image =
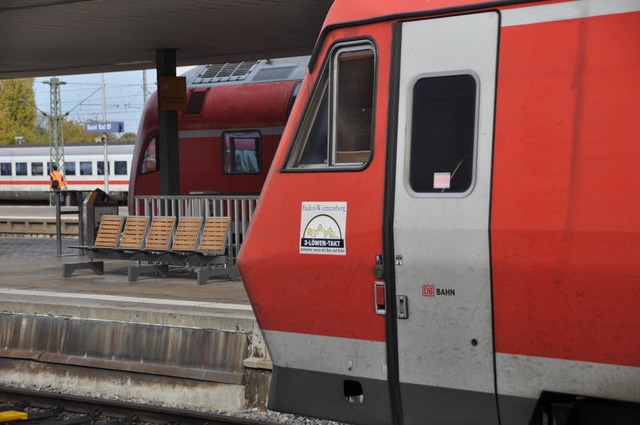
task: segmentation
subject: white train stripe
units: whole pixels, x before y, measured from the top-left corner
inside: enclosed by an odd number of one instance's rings
[[[0,294],[30,296],[48,298],[56,298],[79,299],[104,301],[121,302],[138,304],[159,305],[175,306],[231,310],[252,311],[252,306],[245,304],[239,304],[212,302],[182,300],[170,299],[152,298],[137,296],[128,296],[101,294],[92,294],[31,290],[30,289],[6,288],[0,288]]]
[[[283,367],[358,377],[386,380],[386,344],[382,342],[285,332],[263,330],[269,349],[274,364]]]
[[[499,394],[538,399],[542,390],[589,396],[640,402],[640,368],[636,367],[529,356],[497,353],[496,358],[497,365],[498,389]]]
[[[589,17],[602,16],[640,11],[640,0],[581,0],[575,1],[545,5],[532,6],[503,10],[502,12],[502,27],[524,25]]]

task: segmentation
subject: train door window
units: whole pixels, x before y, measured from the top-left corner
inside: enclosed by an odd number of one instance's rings
[[[5,176],[11,176],[12,174],[12,164],[9,162],[4,162],[0,163],[0,175]]]
[[[39,175],[43,175],[43,163],[41,162],[32,162],[31,165],[31,175],[34,176]]]
[[[28,175],[28,171],[27,162],[16,162],[15,165],[15,175],[18,176],[26,176]]]
[[[158,170],[157,157],[157,138],[153,137],[149,142],[145,151],[142,162],[140,170],[140,174],[143,175],[149,173],[154,172]]]
[[[222,134],[223,146],[223,172],[226,174],[256,174],[261,172],[261,137],[259,131],[249,131],[245,132],[225,132]]]
[[[466,193],[472,188],[474,169],[474,151],[475,147],[477,83],[475,78],[468,74],[461,74],[421,78],[414,84],[413,97],[409,179],[410,188],[417,193]]]
[[[372,115],[374,95],[376,60],[373,44],[357,42],[337,45],[332,48],[329,61],[322,72],[290,154],[286,168],[319,168],[336,167],[361,168],[371,159],[373,122]]]
[[[127,175],[127,162],[125,161],[115,161],[114,164],[114,169],[115,175]]]
[[[80,175],[92,175],[93,173],[93,165],[91,161],[80,161],[79,165],[80,167]]]
[[[64,164],[65,176],[75,176],[76,174],[76,163],[73,161],[69,161],[71,162],[65,162]]]

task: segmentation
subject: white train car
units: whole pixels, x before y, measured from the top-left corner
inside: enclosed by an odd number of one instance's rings
[[[27,145],[13,146],[0,146],[0,200],[24,201],[45,200],[49,199],[50,193],[50,147],[46,145]],[[97,188],[104,189],[104,146],[100,144],[74,144],[65,146],[64,157],[65,161],[61,171],[67,182],[67,190],[91,191]],[[126,143],[115,143],[108,145],[108,175],[109,193],[119,200],[126,200],[128,191],[133,150],[133,144]]]

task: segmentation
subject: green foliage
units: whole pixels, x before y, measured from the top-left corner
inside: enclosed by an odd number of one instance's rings
[[[125,132],[127,133],[123,133],[118,140],[120,141],[118,142],[135,142],[137,137],[136,133],[132,132]]]
[[[15,143],[15,137],[23,137],[28,142],[36,133],[36,112],[34,104],[34,96],[33,85],[34,79],[28,79],[0,80],[0,144],[8,144]]]
[[[34,144],[48,144],[50,140],[50,117],[37,113],[35,102],[35,96],[33,88],[34,78],[28,79],[0,80],[0,144],[15,144],[15,137],[22,137],[25,143]],[[69,120],[65,118],[60,119],[65,144],[74,143],[94,142],[99,135],[87,133],[85,129],[85,121]],[[108,135],[108,142],[117,140],[114,135]]]

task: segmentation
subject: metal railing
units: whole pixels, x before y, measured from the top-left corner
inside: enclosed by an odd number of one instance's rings
[[[257,195],[235,196],[209,195],[181,195],[179,196],[136,196],[134,210],[136,215],[145,215],[150,217],[159,216],[191,217],[229,217],[231,221],[230,226],[230,232],[227,243],[227,249],[230,263],[234,265],[252,219],[259,198]]]

